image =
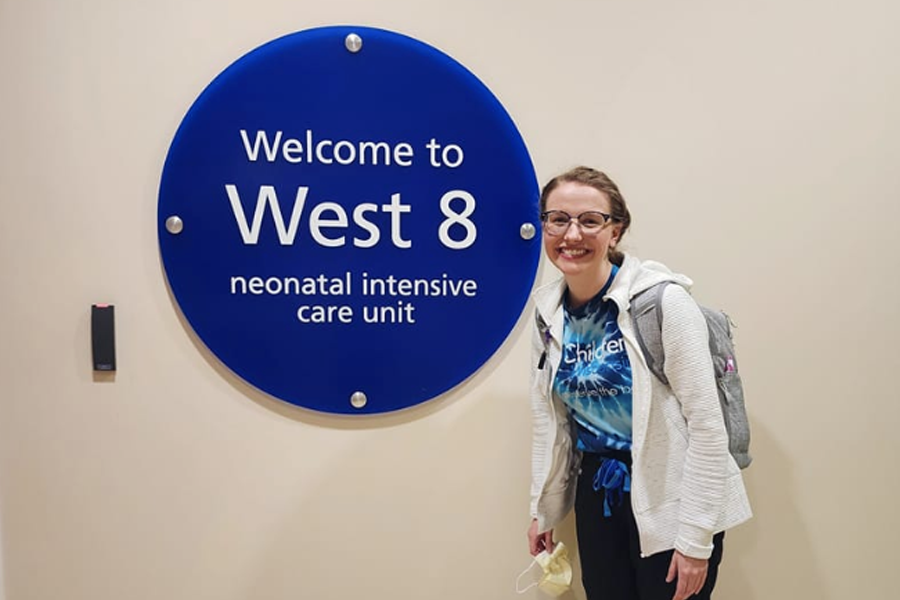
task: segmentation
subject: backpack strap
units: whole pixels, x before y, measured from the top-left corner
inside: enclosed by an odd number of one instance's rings
[[[663,383],[668,385],[668,379],[664,373],[665,357],[661,336],[663,314],[662,305],[663,294],[667,285],[672,282],[664,281],[642,291],[631,299],[630,311],[634,325],[637,340],[650,370]]]

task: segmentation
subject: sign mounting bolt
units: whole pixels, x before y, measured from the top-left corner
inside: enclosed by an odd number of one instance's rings
[[[530,240],[534,237],[536,233],[536,229],[533,224],[529,223],[523,223],[520,228],[520,236],[525,240]]]
[[[356,391],[351,395],[350,400],[351,405],[355,408],[360,409],[366,406],[367,402],[367,398],[366,394],[360,391]]]
[[[165,226],[167,231],[171,234],[176,235],[182,232],[184,225],[183,221],[180,217],[176,215],[172,215],[166,219]]]
[[[346,36],[345,41],[345,46],[347,50],[353,53],[359,52],[362,47],[362,39],[357,33],[351,33]]]

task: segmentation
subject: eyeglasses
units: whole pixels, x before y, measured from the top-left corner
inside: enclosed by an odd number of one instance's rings
[[[565,234],[573,221],[580,227],[581,231],[584,235],[595,235],[599,233],[609,221],[616,221],[612,215],[598,211],[587,211],[574,216],[570,215],[564,211],[554,210],[544,212],[540,214],[541,221],[545,232],[549,235],[556,236]]]

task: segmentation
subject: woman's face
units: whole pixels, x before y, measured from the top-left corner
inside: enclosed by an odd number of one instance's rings
[[[553,235],[544,228],[543,236],[545,252],[553,264],[559,269],[570,284],[578,282],[589,285],[598,283],[602,286],[609,272],[608,250],[617,243],[622,226],[610,221],[593,233],[586,233],[578,223],[571,222],[562,234]],[[588,211],[594,211],[609,214],[611,207],[608,196],[593,187],[573,182],[563,182],[556,187],[547,198],[545,211],[563,211],[574,218]]]

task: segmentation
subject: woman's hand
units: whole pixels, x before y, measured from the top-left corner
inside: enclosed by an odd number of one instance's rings
[[[532,556],[535,556],[545,549],[548,552],[552,552],[554,546],[552,529],[542,533],[538,533],[538,523],[537,519],[533,519],[529,528],[528,533],[529,551]]]
[[[708,569],[708,559],[699,559],[686,556],[675,550],[673,554],[666,580],[667,583],[677,579],[677,585],[673,600],[685,600],[701,590],[706,580]]]

